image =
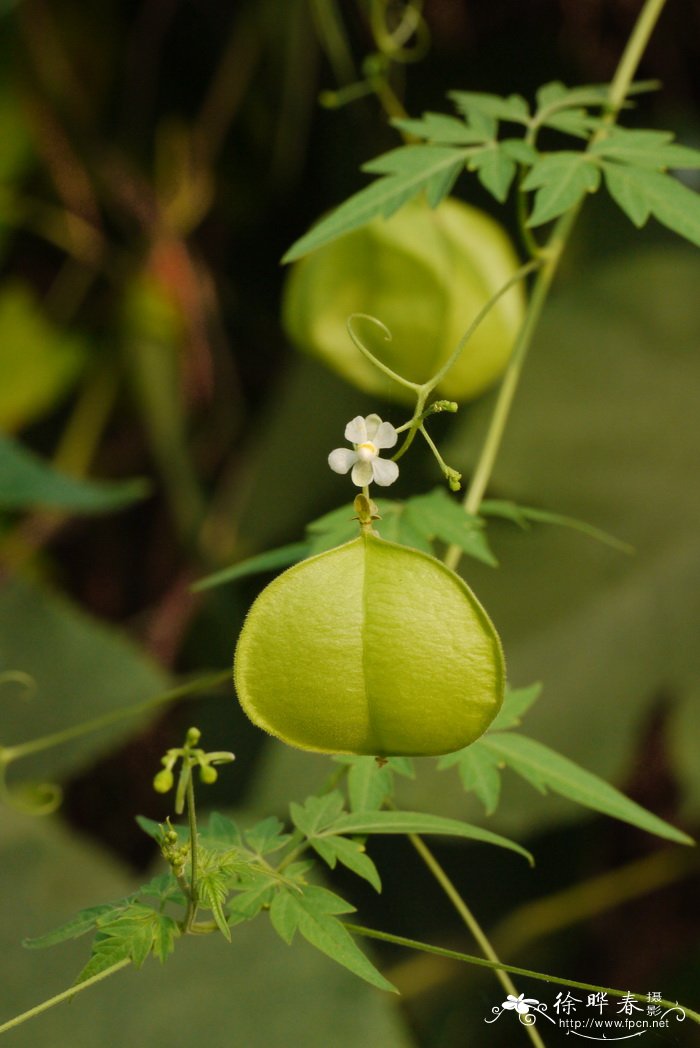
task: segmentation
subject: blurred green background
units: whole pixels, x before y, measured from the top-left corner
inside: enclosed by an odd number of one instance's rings
[[[398,424],[406,408],[367,397],[291,349],[280,326],[281,255],[314,219],[365,183],[358,166],[398,142],[375,92],[336,109],[319,106],[319,95],[361,81],[363,62],[378,51],[377,9],[390,26],[403,5],[331,0],[139,0],[4,0],[0,19],[0,676],[0,740],[11,746],[160,694],[184,676],[227,668],[245,611],[268,575],[194,595],[189,586],[200,575],[302,536],[305,523],[349,499],[348,484],[325,465],[349,418],[374,411]],[[526,732],[613,782],[651,810],[697,835],[700,818],[700,557],[698,476],[699,253],[654,227],[637,234],[605,200],[594,200],[585,210],[537,335],[490,494],[582,518],[635,546],[630,558],[568,530],[490,525],[498,571],[469,560],[462,569],[503,635],[512,685],[542,681],[544,694],[527,719]],[[133,815],[165,818],[169,803],[150,789],[161,754],[195,721],[209,749],[234,749],[238,761],[200,801],[250,817],[283,812],[324,781],[329,763],[266,739],[245,720],[228,685],[43,752],[10,768],[2,805],[0,1021],[69,985],[86,958],[84,941],[41,954],[22,951],[20,941],[137,885],[156,858]],[[166,967],[122,974],[7,1036],[8,1046],[183,1045],[195,1034],[215,1046],[450,1048],[526,1043],[513,1026],[482,1024],[503,991],[488,973],[392,949],[372,951],[403,997],[389,1000],[301,944],[286,948],[260,920],[234,933],[234,942],[185,941]],[[697,863],[693,854],[508,781],[500,810],[487,820],[456,778],[426,762],[400,799],[413,807],[480,821],[527,844],[538,858],[534,871],[498,850],[439,843],[435,850],[508,961],[566,976],[699,1004],[700,962]],[[378,87],[386,104],[389,89],[411,114],[444,109],[447,89],[531,92],[547,79],[594,83],[610,77],[640,4],[625,2],[425,0],[418,61],[387,61]],[[371,926],[471,952],[473,945],[407,843],[379,839],[372,846],[385,883],[382,897],[339,873],[335,879]],[[691,146],[700,141],[700,6],[693,0],[671,0],[639,72],[664,84],[626,116],[629,124],[673,129]],[[493,401],[489,394],[432,427],[448,462],[468,472]],[[427,491],[438,482],[433,460],[419,448],[404,460],[393,498]],[[63,787],[61,808],[41,818],[27,811],[52,797],[46,782]],[[465,179],[456,188],[469,203],[493,212],[493,201]],[[687,1024],[649,1043],[692,1045]],[[552,1004],[556,991],[525,980],[519,988]],[[515,236],[510,208],[500,218]]]

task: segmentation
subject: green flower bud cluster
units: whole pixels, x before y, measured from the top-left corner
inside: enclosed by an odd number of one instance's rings
[[[182,845],[178,845],[178,837],[177,833],[168,822],[168,828],[163,834],[161,844],[161,853],[170,866],[175,877],[179,878],[184,875],[185,867],[190,854],[190,848],[189,843]]]
[[[200,730],[193,726],[187,731],[183,747],[169,749],[161,760],[162,768],[154,777],[153,784],[155,791],[164,794],[170,791],[175,784],[174,768],[178,761],[182,762],[177,784],[175,809],[178,814],[183,811],[186,790],[191,778],[193,768],[198,767],[200,780],[204,784],[212,784],[218,780],[218,773],[214,765],[229,762],[235,760],[233,752],[219,751],[206,752],[198,746],[201,736]]]

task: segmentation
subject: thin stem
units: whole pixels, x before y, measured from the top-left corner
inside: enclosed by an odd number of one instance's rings
[[[497,457],[526,356],[537,324],[567,241],[580,209],[578,205],[562,216],[557,222],[546,246],[541,252],[544,263],[536,280],[528,312],[520,332],[498,395],[497,401],[474,473],[464,501],[465,510],[473,515],[477,513]],[[610,87],[608,121],[612,124],[626,96],[644,50],[667,0],[647,0],[628,41]],[[450,546],[444,560],[448,567],[455,569],[463,553],[457,546]],[[592,139],[592,143],[606,131],[602,131]]]
[[[438,385],[456,362],[474,333],[502,296],[533,271],[541,267],[543,263],[540,258],[535,258],[522,266],[493,294],[477,314],[467,329],[454,351],[433,377],[424,384],[423,388],[427,394]]]
[[[186,789],[187,810],[190,836],[190,876],[187,911],[184,922],[184,929],[185,933],[191,929],[196,917],[198,905],[198,835],[196,818],[195,797],[192,772],[191,766]]]
[[[419,941],[371,929],[343,921],[345,928],[353,934],[376,940],[382,941],[469,964],[490,969],[499,969],[512,974],[572,988],[604,993],[621,998],[628,995],[644,1004],[648,1003],[647,995],[620,989],[581,982],[516,966],[496,962],[445,948],[433,946]],[[654,1002],[667,1008],[681,1008],[687,1018],[700,1025],[700,1014],[676,1001],[662,999]]]
[[[18,745],[0,748],[0,763],[5,766],[18,759],[65,743],[73,739],[109,726],[131,716],[136,716],[171,701],[206,690],[228,681],[230,677],[230,671],[226,670],[173,688],[145,702],[123,708],[63,730]]]
[[[517,997],[518,993],[505,968],[501,968],[499,959],[488,938],[468,906],[432,852],[421,838],[414,834],[410,834],[409,839],[469,930],[485,956],[495,966],[495,974],[507,994]],[[544,1043],[534,1026],[526,1026],[525,1030],[536,1048],[544,1048]]]
[[[667,0],[647,0],[635,24],[610,85],[609,96],[609,104],[611,112],[611,122],[614,120],[625,99],[647,45]]]
[[[131,958],[124,958],[108,968],[104,969],[93,976],[46,1000],[40,1004],[22,1013],[0,1026],[0,1034],[4,1033],[58,1004],[71,999],[79,993],[129,965],[131,962]]]

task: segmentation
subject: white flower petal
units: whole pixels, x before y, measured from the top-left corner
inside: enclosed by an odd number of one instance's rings
[[[353,466],[351,477],[353,483],[357,486],[364,487],[371,483],[373,478],[373,465],[376,463],[359,461]]]
[[[375,445],[380,449],[391,448],[397,443],[398,435],[392,424],[388,422],[381,422],[375,434],[370,438]]]
[[[369,464],[373,471],[373,480],[380,486],[387,486],[393,483],[397,479],[399,472],[399,467],[394,461],[376,458]]]
[[[362,416],[357,416],[346,425],[344,435],[347,440],[353,443],[358,444],[366,442],[368,439],[366,422]]]
[[[337,448],[330,453],[328,457],[328,463],[332,471],[341,474],[346,474],[357,461],[357,454],[353,450],[346,448]]]
[[[367,435],[367,439],[375,443],[375,435],[382,424],[381,418],[377,414],[373,413],[365,417],[365,422]]]

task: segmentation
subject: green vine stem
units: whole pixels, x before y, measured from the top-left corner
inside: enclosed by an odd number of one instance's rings
[[[497,978],[507,993],[517,997],[517,990],[506,969],[502,966],[494,948],[472,912],[443,868],[421,837],[410,833],[409,839],[467,927],[486,958],[495,966],[494,970]],[[539,1033],[534,1026],[524,1026],[525,1030],[535,1048],[544,1048],[544,1043]]]
[[[0,1026],[0,1035],[43,1013],[54,1006],[66,1001],[72,1000],[77,994],[87,989],[131,964],[131,958],[125,958],[102,970],[93,976],[44,1001],[38,1005],[16,1016]]]
[[[38,814],[49,814],[57,808],[61,799],[60,787],[50,784],[42,784],[41,788],[50,798],[50,804],[28,805],[14,799],[6,781],[8,767],[15,761],[44,751],[111,726],[125,719],[146,713],[168,703],[204,692],[230,681],[230,670],[205,675],[168,690],[144,702],[122,708],[59,731],[11,746],[0,745],[0,798],[13,805]]]
[[[508,973],[567,987],[602,993],[622,998],[629,994],[633,999],[644,1004],[648,1003],[647,995],[635,993],[630,991],[577,981],[516,966],[509,965],[456,951],[423,943],[416,940],[379,931],[347,922],[343,922],[346,929],[352,934],[405,947],[411,949],[493,970],[500,969]],[[676,1001],[661,999],[654,1002],[664,1007],[681,1008],[687,1018],[700,1026],[700,1013],[691,1009]]]
[[[188,821],[190,836],[190,875],[187,910],[184,922],[184,932],[190,932],[196,918],[198,906],[198,832],[196,819],[195,796],[191,766],[187,784],[186,797]]]
[[[465,511],[473,515],[477,513],[494,467],[526,357],[545,302],[569,236],[580,210],[580,204],[562,216],[556,223],[546,246],[539,250],[539,258],[544,262],[535,282],[527,314],[517,339],[507,370],[500,388],[497,401],[474,473],[464,500]],[[619,63],[610,86],[606,119],[609,127],[614,122],[628,92],[642,56],[667,0],[647,0],[638,18]],[[462,552],[457,546],[450,546],[445,557],[445,564],[454,570],[461,559]],[[592,137],[591,145],[607,132],[603,130]]]

